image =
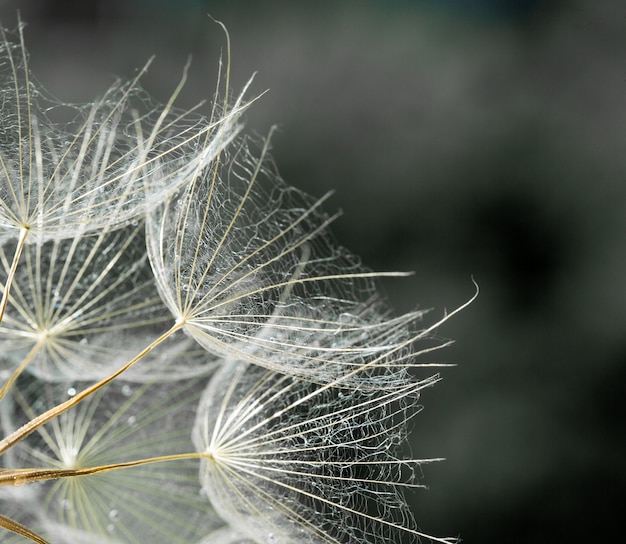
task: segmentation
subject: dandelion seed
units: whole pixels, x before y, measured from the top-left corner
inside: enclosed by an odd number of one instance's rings
[[[415,480],[415,471],[420,465],[434,460],[401,459],[398,452],[406,436],[406,422],[417,413],[417,399],[420,390],[434,383],[436,378],[415,382],[407,381],[404,388],[393,392],[348,389],[339,397],[340,382],[325,386],[291,378],[247,363],[237,363],[230,361],[213,377],[199,404],[193,437],[197,450],[206,454],[208,458],[202,460],[201,480],[213,505],[224,520],[255,542],[295,543],[396,542],[403,538],[416,543],[424,534],[418,530],[403,495],[403,489],[421,486]],[[447,543],[451,540],[428,537],[435,541]]]
[[[109,229],[138,221],[152,207],[167,198],[185,184],[196,171],[210,163],[240,129],[238,119],[245,107],[240,96],[231,107],[214,108],[209,121],[191,111],[175,111],[173,104],[185,81],[186,74],[166,105],[140,115],[134,106],[135,102],[144,106],[150,102],[137,85],[147,65],[131,83],[112,86],[99,101],[85,107],[72,106],[51,100],[31,82],[21,24],[18,33],[19,46],[10,42],[4,30],[0,31],[0,99],[3,105],[0,120],[0,242],[17,239],[15,254],[0,304],[0,322],[4,311],[12,278],[20,253],[26,243],[71,237],[78,227],[85,232]],[[50,119],[52,113],[62,109],[76,112],[72,121],[55,122]]]
[[[29,245],[22,256],[17,275],[13,279],[13,287],[4,321],[0,326],[0,344],[6,362],[28,363],[32,371],[50,380],[85,378],[107,375],[112,371],[104,362],[110,360],[117,367],[116,352],[127,360],[128,351],[124,351],[124,331],[129,329],[148,328],[160,322],[155,316],[160,308],[152,279],[144,259],[133,259],[130,254],[131,248],[138,243],[137,231],[123,230],[113,232],[104,232],[96,236],[90,236],[80,233],[69,239]],[[9,256],[0,247],[0,270],[8,268]],[[117,343],[111,340],[117,335]]]
[[[73,410],[65,413],[38,430],[13,448],[7,460],[7,469],[33,466],[52,469],[77,469],[193,451],[191,428],[199,395],[205,381],[194,379],[165,384],[143,384],[129,396],[124,389],[124,384],[113,383],[82,403]],[[188,543],[197,541],[217,526],[217,519],[199,493],[200,486],[197,476],[197,460],[179,460],[93,475],[47,481],[37,484],[40,507],[46,518],[39,521],[40,534],[53,542],[54,525],[104,538],[110,535],[122,542]],[[33,417],[33,405],[51,406],[59,396],[59,386],[31,380],[20,380],[14,392],[9,416],[10,426],[16,428]],[[127,424],[130,418],[134,419],[133,425]]]
[[[270,162],[267,141],[259,157],[254,157],[245,140],[230,150],[226,150],[211,168],[205,170],[177,196],[148,214],[146,231],[149,257],[161,297],[180,326],[209,351],[219,356],[239,358],[278,371],[322,382],[328,382],[403,344],[415,334],[412,330],[422,314],[416,311],[397,318],[385,318],[389,310],[376,294],[374,279],[381,276],[403,276],[399,273],[379,274],[364,269],[357,258],[335,244],[326,229],[334,218],[319,210],[324,199],[317,201],[283,183]],[[398,363],[406,367],[415,363],[408,359]]]

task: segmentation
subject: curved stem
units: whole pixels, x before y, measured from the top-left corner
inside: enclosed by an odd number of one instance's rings
[[[0,470],[0,486],[8,485],[17,486],[37,481],[84,476],[155,463],[182,460],[210,458],[207,453],[192,452],[194,453],[175,454],[120,463],[76,469],[52,469],[40,468],[18,469],[8,469]],[[38,544],[48,544],[50,543],[23,525],[7,517],[0,514],[0,527],[25,537]]]
[[[33,358],[36,356],[41,346],[39,341],[29,352],[20,365],[16,368],[11,376],[5,383],[0,390],[0,400],[3,399],[10,388]]]
[[[0,527],[19,535],[27,538],[33,542],[40,544],[50,544],[46,540],[41,537],[34,532],[23,525],[7,517],[0,514]]]
[[[85,476],[162,462],[181,460],[208,458],[210,454],[197,452],[192,453],[174,454],[126,462],[90,467],[75,469],[34,468],[18,469],[6,469],[0,471],[0,486],[20,486],[26,483],[45,480],[74,477]]]

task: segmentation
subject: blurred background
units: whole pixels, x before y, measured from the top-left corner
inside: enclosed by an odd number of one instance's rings
[[[248,113],[248,129],[265,135],[275,123],[274,155],[285,181],[317,196],[336,190],[328,209],[341,208],[344,214],[334,226],[335,237],[375,270],[414,270],[411,278],[384,282],[384,287],[398,312],[432,307],[431,322],[468,300],[474,292],[472,277],[480,284],[479,299],[438,331],[457,342],[436,357],[459,366],[442,370],[443,381],[422,395],[424,410],[415,421],[412,446],[415,457],[440,456],[448,460],[424,468],[424,481],[430,488],[410,495],[421,529],[439,536],[461,536],[466,543],[597,542],[624,532],[618,526],[626,490],[626,447],[623,416],[626,368],[626,8],[622,0],[386,0],[326,2],[179,0],[0,0],[1,25],[15,29],[17,8],[28,25],[25,32],[33,73],[52,93],[65,101],[88,101],[103,93],[117,76],[128,80],[153,55],[157,55],[142,83],[155,99],[164,102],[175,88],[190,53],[193,65],[179,104],[187,107],[212,96],[224,34],[206,13],[226,23],[232,42],[233,90],[240,90],[253,72],[257,72],[249,97],[270,88]]]

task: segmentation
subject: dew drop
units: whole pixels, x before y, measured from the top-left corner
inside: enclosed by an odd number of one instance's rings
[[[60,295],[59,291],[55,290],[54,292],[53,290],[53,299],[52,297],[53,307],[56,309],[58,309],[62,307],[61,303],[59,301]]]
[[[121,391],[124,396],[129,397],[132,393],[132,388],[127,384],[126,384],[122,387]]]
[[[116,509],[111,509],[108,516],[111,521],[117,521],[120,519],[120,515],[118,510]]]
[[[115,531],[115,527],[114,524],[108,524],[107,526],[107,530],[109,533],[113,533]]]
[[[68,396],[72,397],[76,395],[76,389],[74,387],[70,387],[69,389],[68,387],[67,394]]]
[[[136,417],[134,416],[129,416],[127,420],[128,425],[132,427],[136,426]]]

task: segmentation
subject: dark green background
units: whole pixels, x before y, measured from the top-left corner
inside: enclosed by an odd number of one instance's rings
[[[34,74],[56,95],[67,101],[85,101],[101,94],[116,77],[130,78],[153,53],[158,56],[142,83],[157,100],[165,101],[175,86],[189,54],[194,53],[190,77],[179,104],[186,107],[212,95],[223,33],[206,15],[207,11],[227,25],[232,42],[233,89],[240,89],[252,72],[257,71],[252,94],[271,89],[250,111],[248,127],[264,135],[274,122],[280,125],[273,152],[285,180],[317,196],[336,189],[331,205],[345,212],[333,228],[339,241],[360,255],[375,270],[415,270],[412,278],[384,282],[384,287],[398,311],[430,307],[433,320],[467,300],[473,294],[472,276],[482,288],[477,301],[438,332],[458,342],[437,357],[459,365],[443,371],[444,381],[422,395],[425,409],[416,420],[412,445],[415,456],[444,456],[448,461],[424,469],[428,490],[411,495],[422,530],[440,535],[460,535],[466,543],[522,543],[599,542],[622,533],[619,523],[626,481],[623,409],[626,349],[626,9],[621,0],[540,2],[468,1],[259,2],[229,1],[0,1],[0,17],[5,27],[14,28],[16,7],[28,23],[26,38]]]

